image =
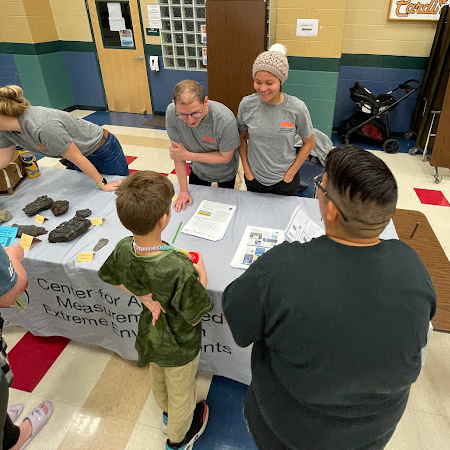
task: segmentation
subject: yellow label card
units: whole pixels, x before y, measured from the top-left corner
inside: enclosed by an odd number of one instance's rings
[[[25,251],[29,251],[33,240],[33,236],[28,235],[23,233],[21,237],[20,243],[19,243],[20,245]]]
[[[87,252],[83,253],[78,253],[77,257],[77,261],[79,262],[88,261],[92,261],[93,259],[94,253],[92,252]]]
[[[38,214],[36,214],[35,221],[36,222],[40,224],[43,224],[46,218],[45,217]]]
[[[104,218],[94,218],[92,219],[91,220],[91,224],[94,226],[98,225],[102,225]]]
[[[178,197],[177,194],[175,194],[172,199],[172,201],[176,201]]]

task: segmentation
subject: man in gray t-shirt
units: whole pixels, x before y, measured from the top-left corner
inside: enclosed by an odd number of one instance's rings
[[[171,141],[170,156],[174,162],[180,189],[179,195],[174,205],[176,211],[184,210],[187,202],[192,206],[192,198],[188,190],[186,160],[192,161],[191,172],[189,178],[189,184],[205,185],[210,186],[212,182],[218,182],[218,187],[234,189],[235,177],[238,169],[239,157],[237,152],[240,142],[236,120],[232,112],[221,103],[209,100],[204,94],[203,87],[198,83],[192,80],[183,80],[176,85],[173,92],[173,102],[166,109],[166,130]]]

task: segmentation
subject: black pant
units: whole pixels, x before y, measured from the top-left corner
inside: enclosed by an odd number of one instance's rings
[[[0,442],[2,442],[2,450],[8,450],[14,446],[17,442],[20,434],[20,430],[18,426],[14,425],[7,413],[7,409],[9,394],[9,389],[7,381],[3,373],[0,373],[1,380],[0,381]]]
[[[189,177],[189,184],[195,185],[210,186],[211,186],[211,182],[202,179],[197,176],[191,169]],[[234,189],[235,183],[235,176],[232,180],[224,182],[218,182],[218,187],[223,188]]]
[[[266,193],[289,196],[297,196],[297,194],[299,187],[300,178],[298,172],[297,172],[293,179],[290,183],[287,183],[282,180],[278,183],[268,186],[263,185],[255,179],[249,181],[245,176],[245,181],[247,188],[247,190],[251,192]]]

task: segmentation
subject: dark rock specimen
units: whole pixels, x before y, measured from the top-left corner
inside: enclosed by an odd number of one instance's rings
[[[106,245],[109,241],[109,240],[105,238],[101,238],[98,242],[93,249],[93,252],[96,252]]]
[[[53,199],[50,198],[45,195],[39,197],[31,203],[27,204],[23,210],[26,214],[30,217],[44,210],[50,209],[53,203],[54,203]]]
[[[62,223],[49,233],[49,239],[48,239],[50,243],[61,242],[66,242],[70,241],[83,234],[88,230],[91,224],[90,220],[83,218],[74,217],[74,218],[68,221]]]
[[[20,225],[15,223],[13,226],[18,228],[17,237],[21,237],[23,233],[31,236],[35,237],[46,234],[48,232],[44,227],[40,227],[33,225]]]
[[[0,213],[0,223],[8,222],[8,221],[12,219],[13,216],[12,215],[8,210],[1,210]]]
[[[59,216],[67,212],[69,205],[69,201],[65,200],[59,200],[54,202],[51,208],[51,210],[55,216]]]
[[[76,213],[75,217],[80,218],[85,218],[91,215],[92,213],[93,212],[89,209],[85,209],[81,210],[77,210]]]

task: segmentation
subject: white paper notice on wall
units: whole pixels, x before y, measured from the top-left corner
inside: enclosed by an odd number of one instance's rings
[[[296,34],[298,36],[310,36],[308,37],[317,36],[318,34],[318,26],[319,20],[317,19],[297,19],[297,23]]]
[[[109,18],[110,31],[118,31],[126,29],[125,20],[124,18],[117,19],[113,19]]]
[[[161,18],[159,5],[147,5],[148,18],[149,24],[149,28],[155,28],[160,29],[161,27]]]

